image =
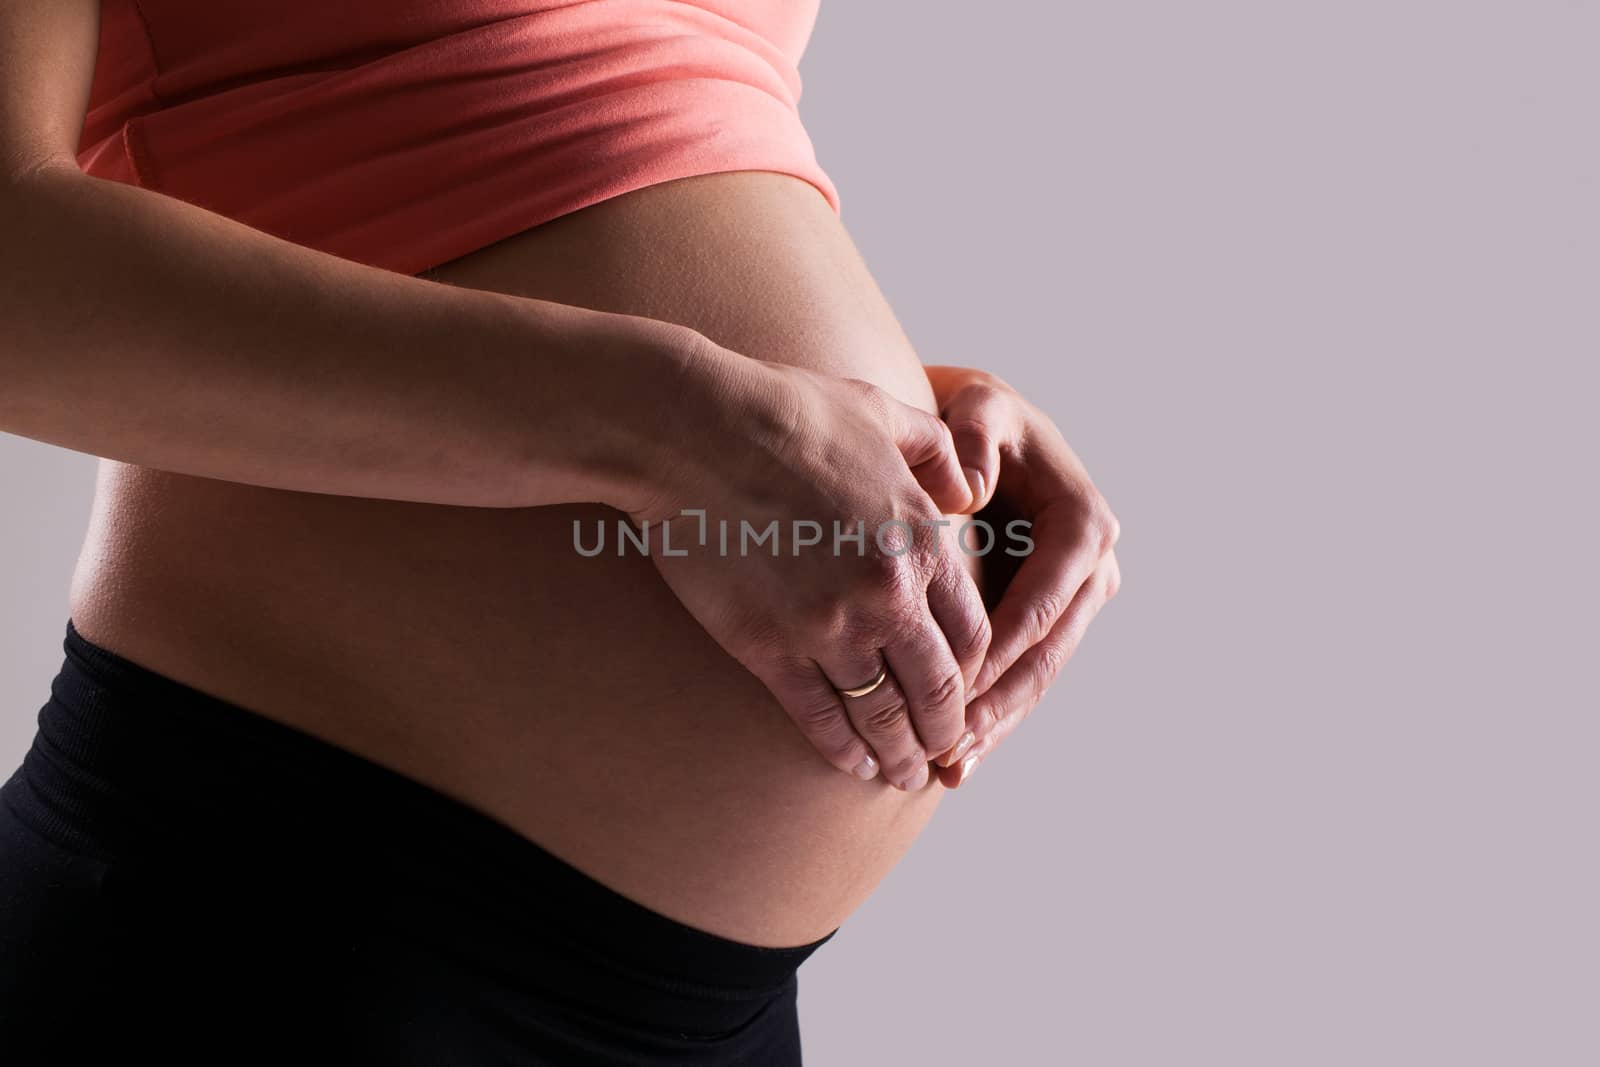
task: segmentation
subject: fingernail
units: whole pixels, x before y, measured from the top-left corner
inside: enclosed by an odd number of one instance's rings
[[[947,768],[955,764],[960,758],[975,743],[975,735],[969,730],[964,733],[956,744],[943,756],[937,761],[940,767]]]
[[[985,485],[985,480],[981,470],[971,467],[964,467],[963,471],[969,484],[975,506],[983,500]]]
[[[916,769],[911,776],[902,782],[894,783],[895,787],[904,792],[913,792],[922,789],[928,782],[930,773],[926,761],[919,761]]]
[[[967,757],[962,763],[957,785],[963,784],[970,778],[979,762],[979,758],[975,755]]]
[[[962,736],[955,747],[954,751],[954,755],[958,758],[966,753],[972,746],[975,742],[975,735],[971,730],[967,730]]]
[[[862,780],[869,781],[873,779],[878,775],[879,767],[877,760],[872,755],[866,755],[856,766],[853,770],[853,774]]]
[[[925,760],[919,760],[917,769],[913,776],[907,783],[905,788],[908,792],[919,791],[928,785],[930,777],[929,766]]]

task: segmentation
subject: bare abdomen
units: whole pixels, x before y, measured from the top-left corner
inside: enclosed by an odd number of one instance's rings
[[[84,636],[173,677],[349,748],[475,806],[640,903],[714,933],[763,945],[809,942],[834,928],[884,876],[926,822],[941,791],[936,784],[915,796],[849,778],[821,762],[761,686],[701,631],[640,555],[581,558],[572,547],[572,520],[615,519],[607,508],[463,509],[262,490],[106,463],[73,593],[72,616]],[[922,369],[836,218],[813,188],[791,177],[753,172],[688,179],[642,190],[564,218],[435,271],[439,281],[678,321],[738,352],[872,380],[908,402],[932,409]]]

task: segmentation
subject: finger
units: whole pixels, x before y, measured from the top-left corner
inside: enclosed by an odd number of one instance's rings
[[[961,389],[945,403],[941,415],[949,428],[959,463],[972,491],[973,501],[969,510],[974,513],[988,504],[999,478],[1001,444],[1014,438],[1020,429],[1019,414],[1007,391],[980,384],[975,384]]]
[[[883,394],[883,408],[893,439],[917,481],[942,513],[963,513],[970,509],[972,497],[967,479],[959,464],[949,429],[937,416],[902,403]]]
[[[867,695],[842,697],[842,703],[855,731],[875,753],[885,780],[897,788],[908,791],[922,788],[928,781],[927,757],[917,737],[910,717],[909,706],[891,667],[884,682]],[[836,673],[831,665],[824,667],[829,678],[838,678],[844,687],[873,677],[884,663],[880,652],[863,673],[860,663],[842,668],[856,673]]]
[[[793,658],[771,665],[752,668],[820,755],[836,768],[864,780],[874,779],[879,771],[879,763],[869,744],[856,730],[836,690],[817,663],[806,658]]]
[[[1115,554],[1104,558],[1050,632],[1022,655],[985,695],[974,700],[968,710],[967,723],[981,742],[992,734],[1003,720],[1012,715],[1023,716],[1043,696],[1077,648],[1092,621],[1110,597],[1111,584],[1118,567]]]
[[[1088,626],[1112,595],[1119,567],[1114,555],[1108,556],[1047,636],[1025,652],[997,683],[968,709],[968,727],[978,738],[959,765],[938,770],[940,782],[950,789],[964,783],[987,755],[1036,707],[1080,644]]]
[[[966,684],[956,659],[942,630],[929,613],[889,639],[884,648],[885,657],[907,703],[910,719],[926,761],[936,755],[945,753],[959,743],[966,728]]]
[[[1030,648],[1038,644],[1051,631],[1098,566],[1104,551],[1110,551],[1099,528],[1068,517],[1071,513],[1046,511],[1035,518],[1030,533],[1036,547],[1024,560],[996,606],[992,618],[993,634],[988,653],[974,686],[975,694],[980,696]]]
[[[969,571],[959,561],[958,551],[946,545],[949,556],[941,556],[941,567],[935,574],[926,593],[929,610],[955,660],[962,679],[962,701],[965,706],[965,694],[972,690],[987,653],[991,638],[990,621],[977,586]],[[962,756],[976,738],[963,730],[950,748],[939,749],[924,737],[929,752],[941,753],[933,762],[948,767]]]

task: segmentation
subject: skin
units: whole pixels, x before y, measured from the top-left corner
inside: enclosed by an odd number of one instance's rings
[[[838,926],[892,867],[928,821],[943,791],[936,783],[908,791],[841,773],[821,758],[758,680],[725,652],[673,594],[651,557],[576,557],[571,529],[615,514],[587,504],[515,509],[466,508],[278,491],[107,463],[71,596],[72,617],[85,636],[176,678],[371,757],[495,817],[610,886],[670,917],[755,945],[806,944]],[[864,378],[933,410],[932,393],[920,364],[870,282],[827,205],[808,185],[775,175],[719,175],[651,188],[545,226],[437,272],[440,280],[679,320],[737,349]],[[743,278],[744,297],[727,300],[725,274]],[[772,256],[766,241],[778,240],[801,255]],[[693,220],[744,222],[723,231]]]
[[[18,338],[6,352],[0,428],[105,456],[70,612],[83,635],[160,672],[370,757],[487,813],[647,907],[714,933],[765,946],[808,943],[840,924],[910,846],[962,762],[929,774],[930,754],[991,748],[1060,653],[1029,654],[1070,615],[1079,633],[1104,595],[1083,595],[1104,565],[1042,568],[1044,600],[1083,608],[1012,615],[1050,626],[1036,638],[997,607],[993,639],[1009,651],[983,672],[992,637],[973,564],[929,542],[904,563],[823,567],[808,559],[728,568],[725,560],[574,555],[573,521],[667,519],[686,506],[751,517],[932,516],[972,507],[957,440],[937,419],[936,390],[842,228],[816,190],[792,177],[756,172],[686,178],[607,201],[410,280],[289,246],[162,197],[84,178],[70,160],[92,62],[93,4],[10,4],[0,16],[7,86],[0,123],[5,232],[20,235],[0,259],[4,316]],[[1003,444],[996,494],[1040,513],[1061,493],[1023,491],[1060,457]],[[1018,413],[990,404],[970,420],[995,442],[1040,438]],[[831,691],[871,676],[871,648],[887,648],[896,679],[858,704]],[[885,773],[867,782],[849,774],[872,751]]]
[[[1121,525],[1053,422],[996,375],[968,368],[935,366],[926,368],[942,417],[950,428],[961,464],[974,477],[974,511],[991,518],[998,529],[1013,517],[1027,520],[1034,548],[1008,576],[992,617],[993,637],[967,709],[965,744],[935,772],[950,789],[961,785],[997,744],[1014,730],[1042,698],[1075,650],[1096,613],[1121,589],[1121,570],[1114,551]]]

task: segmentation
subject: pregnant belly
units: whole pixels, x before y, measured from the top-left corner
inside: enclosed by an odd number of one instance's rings
[[[761,945],[799,945],[834,929],[880,880],[923,827],[942,791],[936,784],[913,796],[840,774],[817,757],[759,683],[718,648],[637,554],[584,558],[573,547],[573,523],[614,522],[617,512],[588,506],[512,510],[453,508],[265,490],[106,463],[72,595],[73,619],[86,637],[171,676],[363,754],[470,804],[646,906],[711,932]],[[933,406],[919,363],[837,219],[813,188],[791,177],[753,172],[688,179],[646,189],[564,218],[431,272],[437,281],[679,321],[750,357],[799,364],[874,381],[914,405]]]

